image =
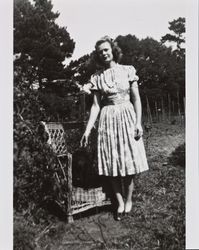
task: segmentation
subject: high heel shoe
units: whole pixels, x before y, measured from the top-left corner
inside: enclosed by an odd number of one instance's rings
[[[120,221],[122,219],[124,212],[116,212],[115,216],[115,220],[118,221]]]
[[[129,215],[132,209],[132,204],[134,203],[131,202],[127,210],[126,208],[126,204],[125,207],[124,213],[127,217]]]
[[[122,218],[124,214],[124,206],[120,207],[119,206],[115,213],[115,219],[116,221],[120,221]]]

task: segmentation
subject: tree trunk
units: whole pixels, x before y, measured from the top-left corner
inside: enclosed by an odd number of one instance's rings
[[[158,120],[159,122],[159,118],[157,105],[157,101],[155,101],[155,110],[157,122]]]
[[[147,94],[146,96],[147,110],[147,112],[148,122],[152,123],[153,122],[152,119],[151,111],[148,99]]]
[[[172,112],[174,116],[175,114],[175,105],[173,100],[172,102]]]
[[[185,97],[183,97],[184,110],[184,115],[185,117],[186,110],[186,106]]]
[[[85,94],[81,94],[83,95],[80,95],[80,108],[79,106],[80,110],[79,108],[80,112],[79,116],[80,120],[84,120],[85,118]]]
[[[164,101],[163,97],[161,97],[161,101],[162,115],[162,119],[164,122],[165,118],[165,112],[164,105]]]
[[[171,102],[170,95],[168,92],[168,114],[169,122],[171,119]]]
[[[177,102],[178,112],[178,116],[181,116],[180,108],[179,95],[179,91],[177,91]]]

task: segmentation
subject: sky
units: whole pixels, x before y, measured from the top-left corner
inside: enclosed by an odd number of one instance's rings
[[[115,39],[119,35],[124,35],[131,34],[140,39],[148,37],[151,37],[159,41],[163,35],[169,32],[169,22],[180,17],[186,17],[186,0],[110,0],[52,0],[53,7],[53,11],[61,13],[56,22],[61,26],[67,27],[67,30],[76,44],[72,59],[66,59],[65,64],[69,63],[70,60],[78,59],[79,57],[89,53],[94,49],[95,42],[104,35],[108,35]]]

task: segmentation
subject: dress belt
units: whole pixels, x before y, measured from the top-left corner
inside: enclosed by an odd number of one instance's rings
[[[102,105],[102,106],[117,105],[119,104],[130,103],[130,98],[129,100],[123,99],[117,99],[113,100],[103,100]]]

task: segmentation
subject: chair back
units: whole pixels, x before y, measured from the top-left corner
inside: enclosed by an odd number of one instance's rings
[[[41,122],[45,129],[45,131],[48,135],[48,139],[47,143],[51,145],[54,152],[57,156],[66,155],[67,153],[67,148],[65,131],[62,124],[58,122]]]

